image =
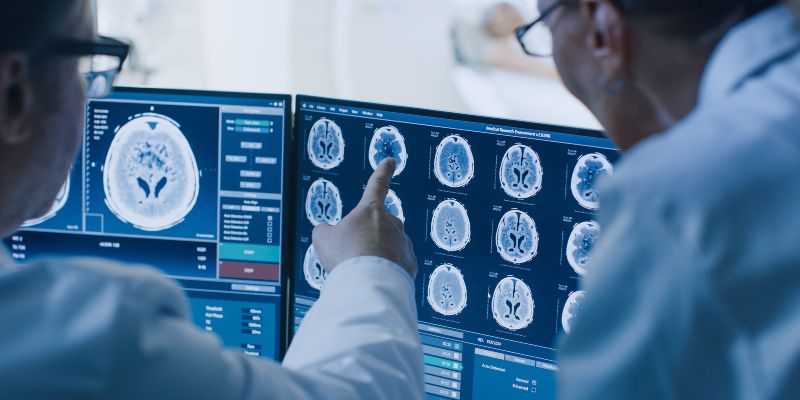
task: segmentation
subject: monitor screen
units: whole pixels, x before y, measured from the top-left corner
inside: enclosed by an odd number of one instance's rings
[[[203,329],[215,332],[226,346],[256,356],[279,359],[286,335],[287,305],[281,256],[284,198],[284,173],[292,103],[289,96],[152,90],[118,88],[109,98],[87,101],[84,145],[69,177],[48,214],[26,223],[24,228],[5,241],[14,259],[22,264],[43,256],[84,256],[101,257],[125,263],[144,264],[157,267],[185,288],[194,322]]]
[[[584,292],[578,290],[578,282],[585,273],[588,254],[602,229],[593,217],[599,205],[594,183],[611,172],[618,155],[614,145],[599,132],[363,103],[299,96],[296,101],[295,128],[297,164],[293,291],[294,330],[317,298],[326,276],[311,245],[311,231],[317,223],[335,224],[357,204],[370,174],[383,158],[394,157],[398,164],[386,202],[388,211],[404,221],[420,265],[415,284],[419,326],[424,352],[426,392],[429,399],[556,399],[556,345],[560,335],[568,334],[571,322],[580,312]]]

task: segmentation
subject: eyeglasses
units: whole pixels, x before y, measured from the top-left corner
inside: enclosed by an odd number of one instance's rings
[[[107,97],[111,92],[115,79],[121,70],[122,66],[128,55],[130,48],[128,44],[112,38],[101,36],[94,40],[60,39],[53,44],[51,52],[55,54],[79,57],[78,69],[87,81],[87,95],[92,98],[100,98]]]
[[[559,7],[578,2],[561,0],[554,3],[544,10],[536,20],[526,25],[516,29],[515,34],[524,52],[529,55],[536,57],[552,57],[553,53],[553,41],[551,29],[546,25],[546,19],[552,15]]]

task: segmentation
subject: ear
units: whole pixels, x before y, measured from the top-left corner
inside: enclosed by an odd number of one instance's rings
[[[32,133],[28,123],[30,114],[32,110],[32,92],[29,80],[30,76],[28,56],[19,52],[0,53],[0,144],[13,145],[22,143],[29,139]]]
[[[580,0],[580,7],[581,15],[588,23],[589,28],[586,39],[587,46],[592,56],[603,69],[605,76],[609,78],[616,78],[624,72],[626,62],[625,51],[626,30],[620,9],[610,0]]]

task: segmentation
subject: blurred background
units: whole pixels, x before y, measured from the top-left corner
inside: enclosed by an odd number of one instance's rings
[[[580,127],[599,128],[599,124],[584,107],[563,88],[550,60],[532,58],[523,54],[513,36],[513,28],[537,18],[536,0],[102,0],[97,0],[99,32],[133,42],[135,47],[118,84],[134,86],[302,94],[316,95],[460,112]]]

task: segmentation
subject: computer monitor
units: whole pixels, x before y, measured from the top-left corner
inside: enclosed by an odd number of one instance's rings
[[[182,285],[190,301],[193,320],[200,328],[217,333],[225,345],[255,356],[279,359],[285,346],[288,305],[285,294],[285,267],[281,258],[284,235],[284,177],[290,135],[291,103],[290,96],[119,88],[108,98],[87,101],[84,144],[74,168],[49,213],[32,221],[6,241],[13,257],[21,264],[43,256],[84,256],[101,257],[129,264],[147,264],[158,268]]]
[[[326,276],[311,245],[311,231],[317,223],[337,223],[360,199],[365,183],[379,161],[391,155],[399,162],[386,203],[387,209],[405,222],[405,230],[412,240],[419,265],[415,286],[421,338],[424,352],[426,392],[429,399],[556,399],[556,349],[559,336],[568,333],[585,293],[579,290],[578,282],[585,273],[589,252],[601,229],[594,217],[598,202],[595,181],[613,172],[613,163],[619,157],[614,145],[601,132],[456,114],[304,96],[296,98],[295,130],[297,166],[293,290],[294,330],[317,298]]]

